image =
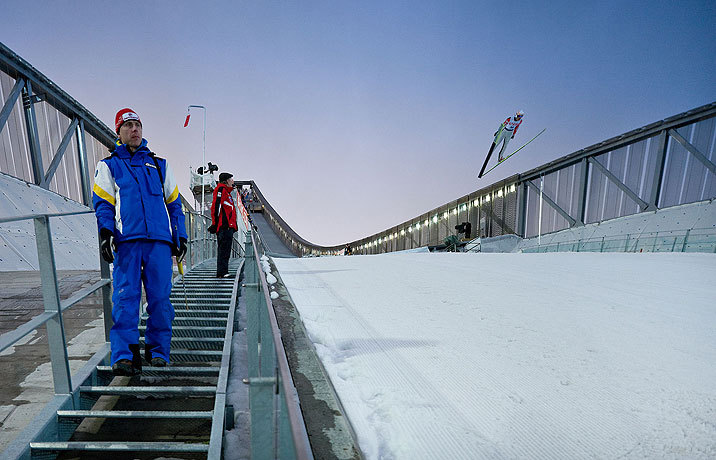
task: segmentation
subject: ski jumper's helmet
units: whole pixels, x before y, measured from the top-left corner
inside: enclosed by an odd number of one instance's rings
[[[521,110],[518,110],[515,115],[516,118],[521,118],[524,114],[525,113]]]

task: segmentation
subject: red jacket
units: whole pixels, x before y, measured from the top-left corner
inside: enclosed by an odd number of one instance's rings
[[[231,194],[232,188],[223,183],[219,183],[213,193],[213,199],[211,208],[212,224],[216,226],[217,231],[228,227],[238,231],[236,208]]]

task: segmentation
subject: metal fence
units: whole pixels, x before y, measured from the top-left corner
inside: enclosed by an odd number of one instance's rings
[[[46,325],[53,376],[55,394],[71,394],[72,382],[68,362],[66,341],[62,317],[62,313],[98,290],[102,288],[102,296],[105,332],[105,340],[109,341],[109,331],[111,327],[111,283],[108,264],[102,259],[100,263],[101,280],[78,292],[67,300],[60,300],[51,232],[50,218],[86,214],[93,211],[75,212],[0,218],[0,224],[10,222],[33,219],[44,307],[44,312],[12,331],[0,336],[0,351],[10,347],[39,327]]]
[[[71,388],[65,336],[61,313],[102,288],[102,297],[105,333],[105,339],[109,341],[109,333],[112,323],[111,278],[109,264],[100,257],[98,247],[97,252],[100,263],[101,280],[78,292],[64,302],[60,300],[51,229],[51,218],[82,215],[93,213],[91,210],[48,214],[41,214],[0,218],[0,224],[33,219],[44,307],[44,312],[10,332],[0,336],[0,352],[12,346],[35,329],[47,324],[48,339],[54,380],[54,386],[56,394],[67,394]],[[187,244],[188,248],[186,261],[188,269],[215,253],[216,243],[200,236],[190,238]],[[201,230],[206,227],[206,218],[192,213],[188,221],[187,230],[190,235],[201,235]]]
[[[99,256],[99,246],[96,251],[100,262],[100,280],[79,291],[66,300],[61,300],[60,296],[51,229],[51,220],[55,218],[91,214],[93,210],[31,215],[0,218],[0,225],[7,223],[28,220],[34,221],[35,236],[44,308],[43,312],[15,329],[0,336],[0,352],[12,346],[43,325],[46,327],[56,402],[50,403],[59,407],[72,398],[79,386],[87,377],[87,366],[73,376],[70,372],[65,331],[62,314],[69,309],[97,291],[101,289],[105,339],[105,346],[99,350],[91,362],[97,364],[105,359],[109,351],[109,332],[112,326],[111,274],[109,264]],[[187,264],[189,268],[207,258],[216,244],[201,236],[207,225],[205,217],[191,213],[187,222],[188,235],[195,235],[189,238]]]
[[[243,294],[246,298],[247,312],[248,377],[251,417],[251,442],[252,458],[257,459],[293,458],[306,459],[313,458],[297,395],[292,378],[273,307],[265,274],[261,266],[262,246],[250,230],[246,237]]]
[[[716,253],[716,234],[713,228],[695,228],[681,231],[667,231],[617,235],[583,239],[567,242],[550,243],[523,249],[523,253],[568,252],[685,252]]]

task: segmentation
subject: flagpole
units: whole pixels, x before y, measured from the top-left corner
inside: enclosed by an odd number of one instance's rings
[[[203,118],[203,142],[202,165],[202,178],[201,187],[202,191],[201,198],[201,204],[200,211],[202,216],[204,215],[205,191],[205,184],[204,180],[206,171],[205,149],[206,129],[206,108],[201,105],[189,105],[187,109],[188,113],[187,118],[185,122],[185,128],[188,124],[189,120],[189,113],[191,108],[198,108],[203,110],[204,117]]]

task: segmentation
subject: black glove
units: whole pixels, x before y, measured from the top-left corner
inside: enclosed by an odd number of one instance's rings
[[[113,251],[116,251],[116,247],[114,243],[114,236],[112,231],[106,228],[102,228],[100,231],[100,252],[102,257],[105,261],[109,263],[113,263],[114,259]]]
[[[212,224],[212,225],[208,227],[208,232],[212,234],[215,234],[217,232],[217,228],[215,224]]]
[[[176,256],[178,264],[179,262],[180,264],[186,254],[187,250],[187,242],[186,238],[179,238],[180,242],[178,247],[173,248],[173,255]]]
[[[511,139],[514,139],[514,133],[511,137]]]

